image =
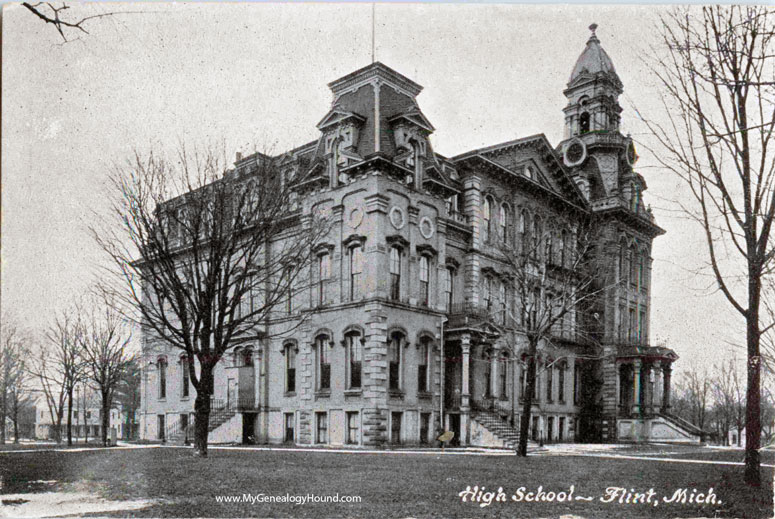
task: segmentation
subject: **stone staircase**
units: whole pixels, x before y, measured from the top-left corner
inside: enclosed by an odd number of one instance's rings
[[[516,449],[519,442],[519,432],[508,424],[506,420],[502,419],[497,413],[486,410],[474,410],[471,415],[472,419],[476,421],[504,443],[509,448]],[[528,440],[528,446],[535,446],[535,442]]]
[[[208,432],[211,433],[216,429],[234,417],[237,412],[236,409],[228,407],[220,400],[213,400],[211,404],[211,409],[209,417]],[[166,429],[165,436],[166,442],[172,444],[185,444],[187,439],[189,443],[193,441],[194,431],[194,420],[192,417],[186,427],[182,427],[179,420],[173,423]]]

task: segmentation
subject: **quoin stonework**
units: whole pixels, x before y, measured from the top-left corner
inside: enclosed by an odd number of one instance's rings
[[[234,348],[217,367],[209,441],[370,447],[431,444],[442,431],[454,431],[456,444],[513,447],[525,384],[527,342],[515,316],[521,304],[508,283],[510,271],[496,252],[506,247],[518,252],[543,239],[535,260],[555,269],[568,268],[566,253],[575,244],[577,224],[592,221],[596,229],[595,266],[601,289],[593,303],[569,312],[540,346],[530,436],[534,441],[699,441],[699,430],[670,415],[671,364],[678,358],[670,348],[649,344],[651,241],[663,232],[642,200],[647,182],[634,168],[638,158],[632,140],[620,131],[622,82],[595,34],[595,25],[565,88],[564,129],[564,140],[552,145],[542,133],[448,157],[435,153],[428,138],[435,131],[416,100],[423,87],[379,61],[330,83],[334,102],[318,125],[319,139],[276,157],[297,185],[299,222],[313,210],[326,210],[334,227],[316,248],[310,282],[275,310],[253,338]],[[192,436],[194,396],[181,352],[147,336],[144,340],[141,437],[149,440],[182,441]],[[225,178],[248,177],[265,156],[258,153],[238,158]],[[289,335],[276,333],[301,320]]]

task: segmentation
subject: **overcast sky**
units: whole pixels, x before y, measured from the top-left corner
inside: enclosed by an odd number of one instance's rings
[[[72,10],[83,14],[117,10],[134,12],[90,21],[80,39],[64,44],[58,34],[20,6],[6,6],[3,13],[2,108],[2,306],[33,328],[43,328],[53,312],[66,306],[87,287],[103,257],[85,229],[93,211],[105,206],[102,190],[109,165],[125,160],[135,149],[225,141],[227,149],[247,151],[270,144],[280,152],[317,138],[316,124],[330,107],[331,97],[326,84],[371,62],[371,4],[155,4],[135,4],[74,5]],[[649,139],[634,113],[634,105],[649,117],[659,119],[658,89],[640,58],[657,39],[657,11],[654,7],[377,4],[376,9],[376,58],[426,87],[418,99],[422,110],[437,129],[430,139],[436,151],[449,155],[541,132],[555,145],[562,138],[564,97],[562,93],[575,62],[589,36],[588,26],[596,21],[598,38],[611,57],[625,88],[623,130],[638,140]],[[706,248],[698,228],[676,214],[674,201],[688,195],[678,179],[657,167],[642,147],[638,168],[650,186],[645,196],[667,234],[655,240],[652,297],[651,339],[673,348],[681,357],[677,367],[710,365],[734,353],[726,343],[740,341],[743,323],[720,295],[712,293],[713,279],[693,272],[706,261]]]

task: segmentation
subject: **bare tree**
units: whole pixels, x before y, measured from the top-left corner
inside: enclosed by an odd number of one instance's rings
[[[711,389],[712,387],[710,378],[706,369],[699,373],[696,368],[692,368],[691,370],[684,372],[684,385],[689,406],[690,420],[693,423],[699,428],[704,430],[706,425],[706,419],[711,402],[712,394]]]
[[[72,422],[73,398],[76,385],[83,380],[83,363],[78,342],[78,319],[76,310],[68,310],[58,314],[45,333],[45,346],[31,359],[30,373],[38,379],[45,396],[57,442],[61,442],[61,427],[65,412],[67,413],[67,443],[72,446]]]
[[[772,324],[762,323],[761,308],[762,278],[775,253],[770,238],[775,212],[775,164],[770,143],[775,125],[773,106],[773,75],[775,56],[773,12],[765,6],[709,6],[700,8],[677,8],[663,18],[662,47],[655,50],[653,71],[662,85],[666,122],[645,121],[660,145],[653,155],[660,164],[684,180],[693,196],[693,204],[684,206],[685,211],[701,225],[707,241],[711,268],[721,292],[746,321],[747,374],[745,482],[757,486],[761,484],[759,447],[760,423],[760,337]]]
[[[730,431],[734,427],[737,432],[737,445],[741,444],[740,434],[745,424],[745,390],[739,372],[738,367],[734,359],[730,359],[715,368],[711,383],[715,408],[720,427],[720,432],[726,440]]]
[[[6,420],[9,416],[15,425],[15,437],[18,442],[18,429],[17,420],[19,407],[25,398],[25,385],[26,371],[25,364],[28,353],[28,344],[29,340],[25,333],[17,326],[16,321],[10,316],[4,313],[0,327],[0,443],[5,443],[7,438]]]
[[[547,349],[566,334],[574,339],[584,336],[582,317],[607,287],[599,273],[600,264],[595,246],[596,238],[595,228],[586,216],[575,213],[574,218],[553,217],[551,227],[547,220],[545,228],[539,219],[520,222],[515,236],[505,240],[501,237],[502,246],[498,247],[499,257],[508,270],[504,280],[508,300],[513,296],[518,306],[513,310],[508,303],[499,311],[505,314],[502,321],[517,331],[510,341],[514,358],[519,354],[519,335],[527,341],[527,350],[522,361],[526,363],[527,370],[520,426],[518,456],[526,456],[530,422],[537,377],[537,359],[540,349]],[[512,239],[518,242],[519,246],[512,245]]]
[[[72,34],[89,34],[86,27],[88,22],[98,19],[128,12],[128,11],[116,12],[118,11],[104,12],[90,15],[76,14],[71,10],[72,6],[63,1],[60,6],[53,2],[45,2],[41,1],[36,3],[24,2],[22,4],[25,8],[40,20],[46,24],[51,24],[57,31],[64,42],[72,41]],[[79,4],[78,7],[82,8],[84,4]]]
[[[98,298],[90,300],[88,311],[82,312],[82,319],[79,325],[80,330],[77,337],[83,359],[84,369],[84,377],[89,379],[100,394],[101,401],[102,441],[103,446],[108,446],[108,432],[110,428],[110,413],[117,388],[133,355],[129,347],[131,334],[121,316],[114,308],[111,301]]]
[[[279,159],[257,153],[233,170],[226,170],[226,162],[214,149],[190,154],[182,146],[175,161],[169,161],[153,154],[143,157],[138,155],[124,167],[117,167],[111,177],[116,196],[112,209],[120,228],[103,226],[93,232],[96,240],[111,257],[126,290],[111,294],[126,309],[135,309],[135,318],[152,342],[184,351],[187,358],[191,382],[197,392],[195,403],[195,455],[207,456],[208,424],[214,387],[214,369],[227,351],[248,337],[267,333],[266,322],[280,303],[292,300],[293,291],[302,288],[315,243],[327,230],[326,219],[308,206],[303,212],[297,205],[294,169],[299,163],[281,163]]]
[[[133,439],[136,428],[135,415],[141,404],[141,380],[142,374],[138,356],[133,356],[126,364],[122,374],[121,379],[116,389],[115,397],[125,415],[124,439],[129,440]]]

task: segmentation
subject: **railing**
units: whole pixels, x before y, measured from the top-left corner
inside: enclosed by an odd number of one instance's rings
[[[462,405],[462,398],[460,394],[453,393],[445,395],[445,408],[448,410],[459,410]]]
[[[449,327],[452,328],[459,326],[468,324],[472,322],[480,322],[490,320],[490,312],[486,307],[469,302],[462,303],[453,303],[449,309]]]
[[[468,215],[457,211],[448,211],[447,214],[448,218],[454,221],[465,225],[469,225],[469,219]]]

